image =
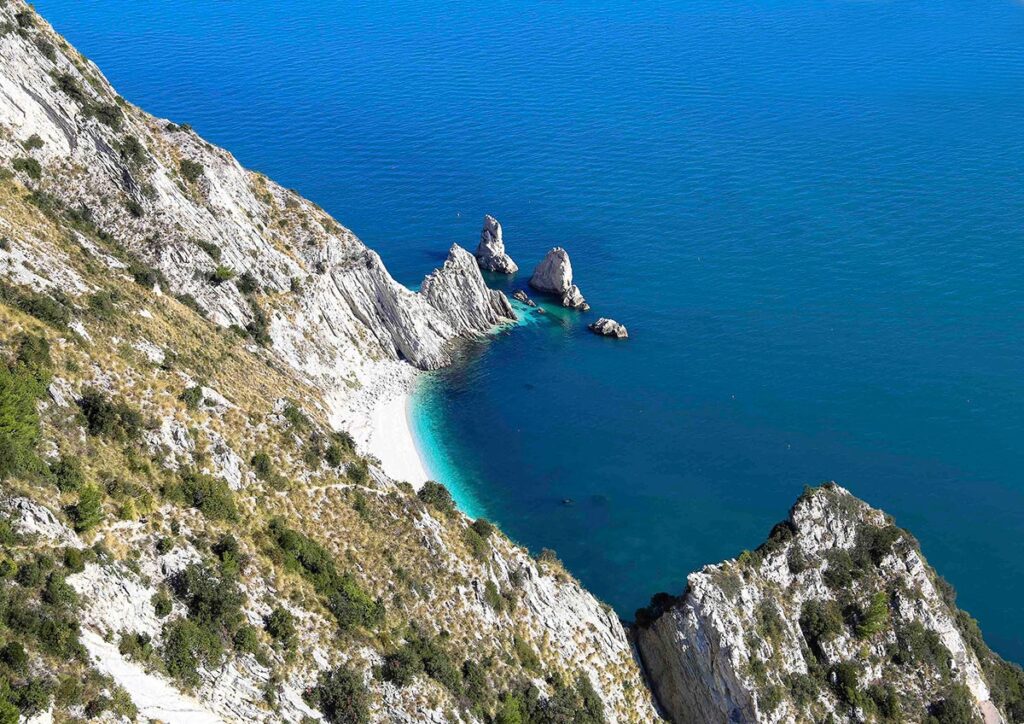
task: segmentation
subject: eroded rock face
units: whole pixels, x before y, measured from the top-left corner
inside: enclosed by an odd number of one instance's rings
[[[484,333],[496,325],[516,320],[516,315],[504,294],[488,288],[484,282],[473,256],[457,245],[453,245],[443,266],[426,277],[419,292],[427,302],[442,315],[458,335],[471,335]]]
[[[562,247],[556,247],[549,251],[545,257],[535,269],[529,284],[540,291],[559,296],[562,305],[566,307],[586,311],[590,308],[579,289],[573,282],[573,272],[568,253]]]
[[[927,565],[911,535],[893,525],[887,517],[832,483],[806,492],[758,551],[689,575],[687,591],[678,599],[662,593],[637,614],[636,640],[656,696],[671,720],[681,722],[774,722],[836,718],[849,721],[863,720],[857,712],[876,706],[894,692],[905,720],[920,721],[937,702],[954,695],[957,684],[977,712],[989,722],[1000,722],[978,655],[969,643],[960,628],[964,615],[941,594],[934,571]],[[849,683],[847,691],[862,691],[864,698],[850,703],[841,680]],[[948,655],[950,667],[938,663]]]
[[[628,332],[626,327],[614,320],[602,317],[595,322],[587,326],[593,332],[600,335],[619,338],[628,338]]]
[[[475,255],[480,268],[488,271],[506,274],[514,274],[518,272],[518,266],[506,252],[502,236],[502,229],[500,224],[493,216],[485,215],[479,244]]]

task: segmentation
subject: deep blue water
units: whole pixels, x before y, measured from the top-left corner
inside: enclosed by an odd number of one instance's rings
[[[567,247],[593,314],[554,314],[469,350],[462,364],[428,382],[419,411],[420,429],[441,436],[432,465],[460,474],[453,482],[465,507],[498,520],[509,534],[531,548],[554,547],[575,574],[626,617],[657,590],[681,591],[687,572],[757,545],[807,484],[834,478],[914,531],[933,565],[959,588],[961,604],[979,618],[990,644],[1005,655],[1024,661],[1021,601],[1024,596],[1024,192],[1024,5],[1003,0],[584,2],[425,3],[259,1],[243,3],[38,0],[37,8],[103,69],[128,100],[195,128],[254,167],[317,201],[381,252],[397,279],[415,285],[454,240],[473,248],[485,211],[502,220],[509,250],[527,272],[553,244]],[[627,323],[632,336],[626,343],[596,338],[583,329],[599,313]]]

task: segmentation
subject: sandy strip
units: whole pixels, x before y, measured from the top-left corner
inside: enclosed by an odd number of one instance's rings
[[[394,480],[410,482],[417,489],[430,478],[416,444],[410,419],[412,385],[410,384],[389,399],[384,399],[373,408],[370,417],[370,434],[366,451],[380,460],[383,471]]]

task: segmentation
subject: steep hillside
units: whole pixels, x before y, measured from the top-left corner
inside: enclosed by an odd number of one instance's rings
[[[345,430],[389,386],[409,379],[412,369],[446,364],[454,339],[482,334],[515,316],[503,295],[487,290],[471,255],[456,247],[417,295],[393,281],[377,256],[315,205],[253,173],[182,125],[153,118],[121,99],[96,69],[21,1],[0,5],[0,526],[0,721],[49,711],[56,720],[121,717],[181,721],[326,719],[330,721],[650,721],[655,716],[622,627],[613,612],[580,587],[550,553],[535,559],[488,524],[461,515],[441,485],[414,488],[386,477]]]
[[[926,563],[914,538],[883,515],[832,483],[806,492],[758,550],[690,575],[686,592],[678,599],[663,593],[637,614],[637,642],[657,696],[670,718],[680,722],[886,721],[991,722],[1024,720],[1024,672],[1001,660],[986,647],[974,621],[956,606],[952,590]]]

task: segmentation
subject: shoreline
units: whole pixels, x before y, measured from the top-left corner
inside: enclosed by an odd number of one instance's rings
[[[395,394],[382,400],[370,410],[369,421],[370,434],[366,444],[367,452],[378,459],[384,472],[394,480],[408,482],[417,490],[428,480],[432,479],[423,454],[417,443],[412,424],[412,410],[414,387],[420,374],[414,372]]]

